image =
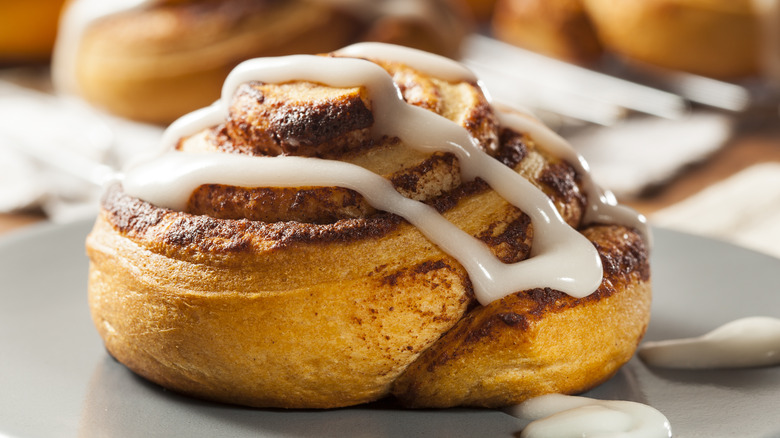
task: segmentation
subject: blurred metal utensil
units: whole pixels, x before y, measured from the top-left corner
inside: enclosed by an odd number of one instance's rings
[[[533,96],[532,103],[543,109],[553,111],[564,111],[560,114],[599,124],[611,124],[628,111],[634,111],[665,118],[676,119],[682,117],[689,109],[685,99],[678,95],[557,60],[480,35],[473,35],[465,42],[462,62],[481,76],[490,89],[490,83],[500,84],[502,93],[515,87],[515,93],[523,92]]]
[[[750,90],[745,86],[684,72],[669,70],[651,66],[639,65],[627,65],[622,62],[616,74],[627,80],[640,82],[678,95],[691,102],[727,111],[738,112],[744,111],[752,105],[754,100]]]

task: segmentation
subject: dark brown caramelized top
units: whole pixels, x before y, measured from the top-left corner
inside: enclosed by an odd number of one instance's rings
[[[253,82],[240,86],[229,109],[229,116],[225,124],[220,126],[215,134],[215,141],[222,150],[258,156],[271,156],[284,155],[329,158],[337,158],[349,152],[362,148],[370,148],[374,142],[370,130],[374,122],[369,99],[363,88],[341,89],[321,86],[307,82],[298,82],[276,85]]]
[[[491,189],[482,181],[461,181],[459,161],[449,152],[423,153],[405,145],[398,138],[374,137],[371,131],[374,121],[370,98],[363,87],[336,88],[308,82],[292,82],[278,85],[253,82],[239,87],[230,105],[229,116],[223,124],[182,139],[176,147],[185,151],[212,151],[258,156],[292,155],[342,160],[364,167],[387,178],[400,193],[410,198],[428,203],[444,214],[462,202]],[[194,191],[184,213],[161,209],[123,194],[119,188],[112,189],[103,201],[104,209],[114,226],[124,233],[138,239],[156,239],[174,246],[186,246],[209,251],[244,251],[249,240],[263,240],[265,246],[281,247],[299,241],[317,242],[346,241],[378,237],[395,228],[400,221],[397,216],[377,211],[357,192],[339,187],[236,187],[207,183]],[[586,201],[574,168],[542,151],[527,135],[499,127],[496,115],[480,88],[468,82],[452,83],[427,76],[404,65],[393,63],[380,63],[393,77],[407,102],[437,113],[463,126],[487,152],[531,181],[551,198],[569,224],[579,226]],[[518,261],[528,256],[533,232],[529,217],[507,203],[499,217],[486,218],[474,235],[486,243],[500,259],[506,262]]]

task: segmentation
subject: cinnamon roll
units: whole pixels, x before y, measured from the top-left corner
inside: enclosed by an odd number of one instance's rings
[[[625,1],[603,0],[498,0],[492,25],[497,37],[511,43],[577,63],[595,63],[603,53],[615,54],[633,62],[724,79],[734,79],[763,74],[767,63],[776,62],[778,11],[767,2],[756,0],[647,0]]]
[[[357,41],[377,41],[406,45],[449,56],[456,56],[462,39],[470,27],[469,19],[457,0],[429,0],[419,1],[397,0],[130,0],[106,2],[99,0],[72,0],[64,11],[53,69],[55,83],[59,90],[80,96],[89,102],[117,115],[147,122],[166,124],[188,112],[211,103],[218,97],[219,87],[231,69],[244,60],[261,56],[327,52]]]
[[[364,42],[323,56],[303,55],[256,59],[242,63],[227,78],[220,101],[173,122],[162,138],[162,153],[130,168],[107,191],[86,247],[90,258],[89,302],[94,322],[110,353],[134,372],[171,390],[201,398],[258,407],[329,408],[353,405],[392,396],[411,407],[505,406],[548,392],[577,393],[603,382],[631,357],[648,324],[651,295],[647,229],[641,216],[616,204],[590,180],[585,162],[560,138],[528,115],[493,105],[470,72],[450,59],[399,46]]]

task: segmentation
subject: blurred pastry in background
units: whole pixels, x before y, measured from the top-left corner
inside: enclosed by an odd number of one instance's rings
[[[190,0],[127,0],[107,2],[100,0],[74,0],[69,2],[62,16],[53,66],[54,83],[58,91],[79,96],[91,104],[120,116],[140,121],[165,124],[190,111],[209,104],[219,97],[222,82],[233,67],[245,59],[299,53],[327,52],[357,41],[377,41],[409,46],[456,58],[462,40],[471,29],[470,16],[460,0]]]
[[[57,23],[64,0],[42,0],[10,1],[0,1],[0,65],[6,65],[24,63],[44,63],[49,61],[57,32]]]
[[[671,69],[724,79],[741,77],[758,73],[760,36],[759,21],[751,0],[643,0],[639,1],[583,0],[603,44],[611,50],[628,58]]]
[[[470,12],[475,20],[479,22],[485,22],[489,21],[493,14],[493,11],[497,0],[465,0],[465,3]]]
[[[735,79],[763,73],[763,53],[773,51],[764,49],[767,45],[776,46],[769,38],[773,30],[765,16],[778,8],[775,0],[750,0],[498,0],[492,22],[493,31],[496,37],[510,43],[572,62],[585,63],[597,61],[602,50],[619,56],[629,61],[721,79]]]
[[[499,0],[496,5],[495,13],[492,20],[492,30],[496,38],[543,54],[578,64],[590,64],[599,59],[602,53],[602,47],[589,16],[581,0]]]

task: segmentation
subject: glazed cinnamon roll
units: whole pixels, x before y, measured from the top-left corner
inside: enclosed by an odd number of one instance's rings
[[[411,407],[505,406],[548,392],[577,393],[605,381],[630,359],[648,324],[651,297],[647,230],[640,215],[616,205],[592,183],[583,160],[560,138],[526,114],[494,107],[472,74],[454,61],[412,49],[382,44],[359,44],[322,56],[306,55],[257,59],[240,64],[226,80],[221,100],[174,122],[163,135],[161,154],[130,168],[105,194],[99,217],[86,243],[90,260],[89,301],[94,322],[110,353],[134,372],[171,390],[201,398],[258,407],[329,408],[353,405],[392,396]]]
[[[220,86],[231,69],[244,60],[261,56],[327,52],[357,41],[377,41],[405,45],[449,56],[457,56],[460,42],[470,27],[469,19],[457,0],[293,0],[129,0],[106,2],[99,0],[72,0],[63,14],[53,69],[55,83],[60,91],[81,96],[87,101],[117,115],[147,122],[166,124],[188,112],[211,103],[218,97]]]

